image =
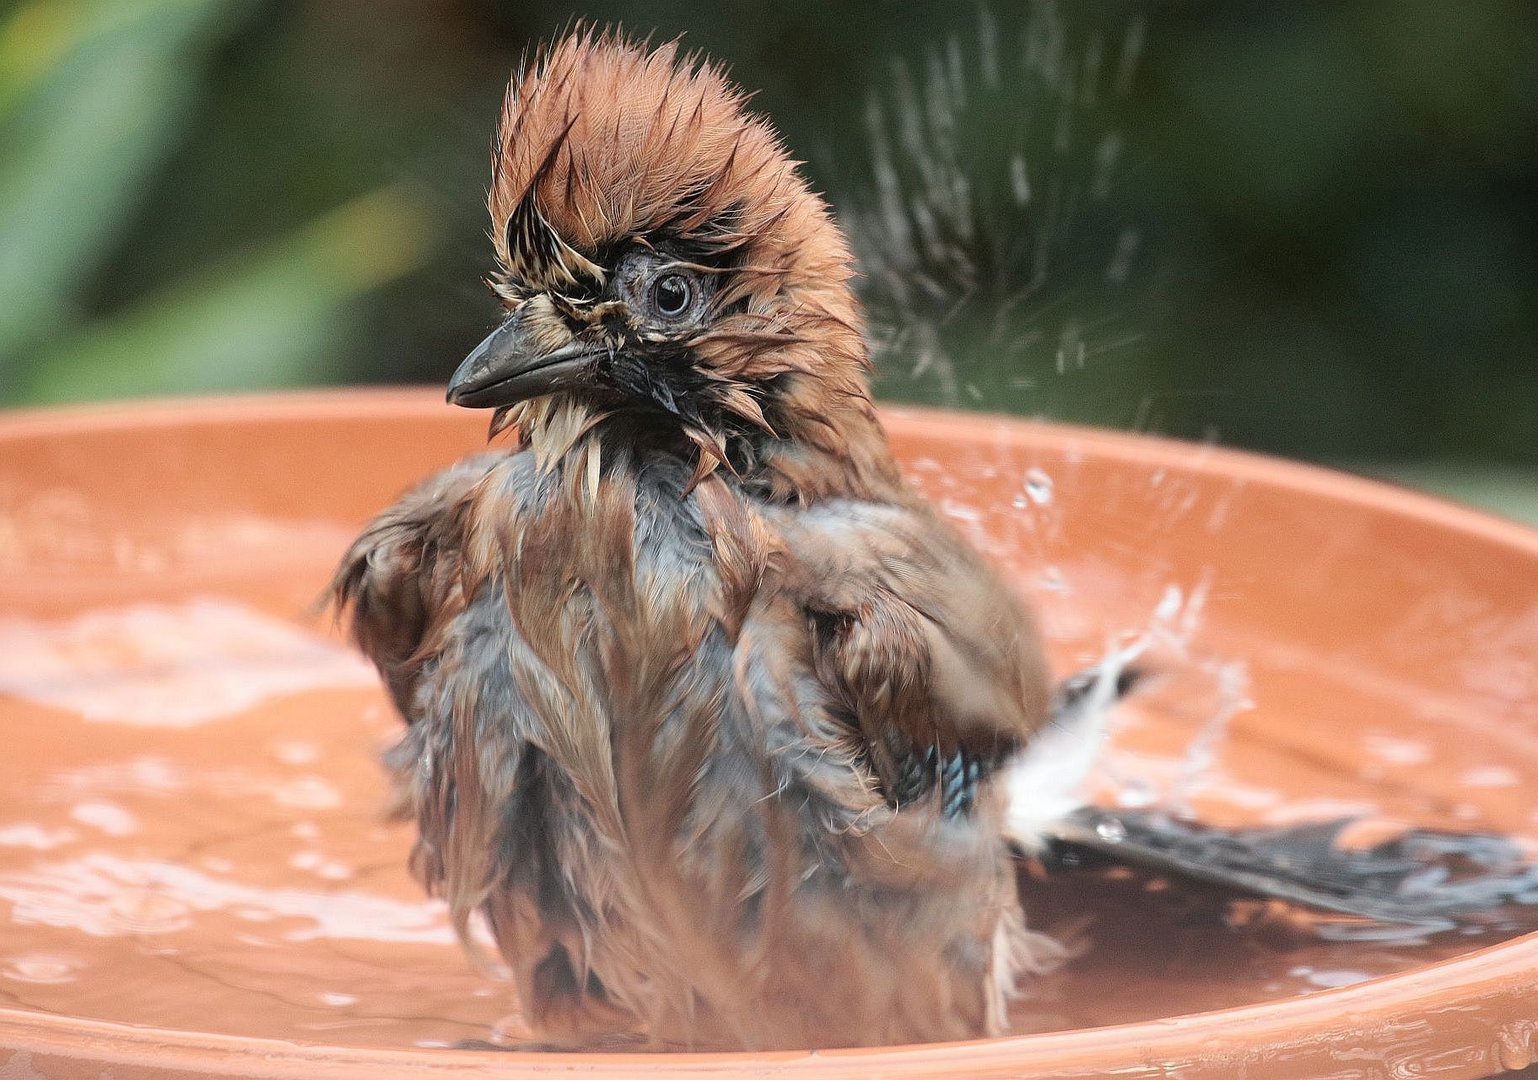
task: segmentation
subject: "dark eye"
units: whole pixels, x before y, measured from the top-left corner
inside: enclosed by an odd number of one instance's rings
[[[666,317],[677,317],[687,310],[693,297],[693,290],[689,281],[683,274],[672,272],[661,275],[652,285],[651,294],[652,302],[657,312]]]

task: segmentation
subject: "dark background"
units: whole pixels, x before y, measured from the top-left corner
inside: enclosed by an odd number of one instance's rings
[[[581,16],[684,40],[730,66],[849,225],[869,265],[884,396],[1098,422],[1391,471],[1469,469],[1530,484],[1538,461],[1538,7],[1529,0],[1365,0],[1361,2],[972,5],[881,2],[497,3],[486,0],[255,3],[244,0],[22,0],[0,13],[0,403],[21,403],[334,382],[440,382],[493,321],[484,205],[489,137],[504,83],[522,50]],[[898,235],[925,203],[917,161],[929,153],[943,175],[971,176],[970,200],[929,247]],[[902,197],[883,212],[880,144]],[[1011,198],[1013,159],[1024,160],[1031,197]]]

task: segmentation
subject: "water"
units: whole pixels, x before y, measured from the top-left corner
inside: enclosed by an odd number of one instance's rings
[[[1511,650],[1511,636],[1533,618],[1530,600],[1508,595],[1497,572],[1471,576],[1441,537],[1418,537],[1337,504],[1316,511],[1286,505],[1243,476],[1206,476],[1212,452],[1200,446],[1172,449],[1163,464],[1097,462],[1093,438],[1063,435],[1036,457],[1005,445],[964,465],[917,456],[913,468],[931,498],[963,502],[980,488],[1027,484],[1055,492],[1052,501],[1000,497],[983,513],[950,515],[975,543],[1018,571],[1018,585],[1034,597],[1059,670],[1080,670],[1119,648],[1139,647],[1152,678],[1115,717],[1092,795],[1101,804],[1185,811],[1222,826],[1283,825],[1365,814],[1392,833],[1395,822],[1447,829],[1506,831],[1535,846],[1530,794],[1538,755],[1525,673],[1538,649]],[[1077,960],[1033,986],[1014,1013],[1018,1032],[1098,1026],[1266,1001],[1351,985],[1496,943],[1499,932],[1416,941],[1323,941],[1308,918],[1278,905],[1225,905],[1199,893],[1124,880],[1026,881],[1027,915],[1035,925],[1082,946]],[[1474,615],[1486,634],[1459,625],[1456,613]]]
[[[268,506],[299,507],[316,520],[290,528],[272,512],[246,511],[240,536],[261,537],[231,560],[227,546],[186,543],[189,491],[240,491],[242,466],[264,477],[261,453],[184,456],[194,478],[167,476],[110,515],[117,476],[82,498],[69,549],[39,543],[27,519],[0,503],[0,529],[13,539],[0,563],[0,712],[9,750],[0,765],[0,1001],[15,1008],[128,1023],[364,1047],[432,1047],[522,1030],[507,985],[465,959],[439,906],[405,872],[410,830],[381,822],[386,790],[375,759],[398,725],[368,669],[304,612],[360,518],[429,466],[426,451],[405,452],[377,477],[367,467],[380,448],[418,439],[332,438],[331,423],[313,425],[314,484],[273,490]],[[1531,803],[1538,757],[1527,684],[1495,677],[1533,662],[1532,606],[1507,584],[1521,570],[1491,553],[1460,563],[1443,533],[1400,522],[1390,531],[1365,511],[1290,504],[1261,483],[1206,472],[1210,450],[1180,450],[1156,466],[1123,460],[1094,437],[1039,434],[1031,445],[973,418],[939,436],[899,421],[894,440],[915,481],[1036,600],[1057,670],[1070,672],[1141,639],[1156,675],[1112,724],[1093,796],[1112,805],[1189,805],[1216,825],[1279,824],[1361,812],[1433,826],[1538,834]],[[1020,1032],[1098,1026],[1319,992],[1493,944],[1494,936],[1441,938],[1428,944],[1320,941],[1297,914],[1117,877],[1022,880],[1030,921],[1081,950],[1063,970],[1034,982],[1014,1013]],[[480,433],[477,422],[441,441],[470,449]],[[220,487],[195,478],[217,459]],[[943,440],[973,441],[940,457]]]
[[[168,726],[98,720],[9,696],[0,706],[10,727],[33,732],[27,750],[0,763],[7,796],[0,826],[0,999],[8,1006],[133,1023],[362,1046],[445,1045],[516,1026],[507,986],[473,968],[453,939],[441,905],[425,898],[404,871],[410,831],[379,823],[385,793],[372,751],[390,739],[395,725],[379,694],[338,669],[336,686],[273,694],[243,711],[188,728],[180,711]],[[1220,902],[1172,889],[1152,893],[1133,880],[1070,879],[1024,885],[1033,922],[1085,948],[1068,967],[1035,983],[1016,1011],[1019,1031],[1097,1026],[1302,994],[1404,969],[1468,948],[1457,938],[1418,947],[1316,943],[1284,918],[1240,929]],[[1288,818],[1298,795],[1266,784],[1267,762],[1287,751],[1240,730],[1197,801],[1210,817]],[[1182,776],[1189,721],[1175,694],[1163,693],[1129,712],[1109,751],[1119,771],[1154,777]],[[1402,795],[1388,798],[1326,761],[1309,773],[1319,783],[1313,809],[1326,797],[1420,814],[1435,811],[1435,799],[1412,796],[1414,764],[1397,766]],[[1474,785],[1459,796],[1470,800],[1505,789]]]
[[[424,898],[404,870],[409,831],[379,822],[385,792],[371,752],[392,737],[396,723],[373,684],[360,679],[353,659],[315,630],[225,601],[198,600],[9,625],[13,637],[30,627],[32,676],[0,660],[1,712],[25,745],[0,763],[6,799],[0,824],[0,998],[11,1006],[133,1023],[363,1046],[443,1045],[516,1026],[507,986],[472,968],[453,939],[440,904]],[[1271,999],[1361,981],[1466,949],[1457,939],[1414,950],[1377,944],[1331,945],[1311,940],[1294,925],[1233,928],[1231,914],[1209,898],[1088,878],[1025,884],[1032,921],[1085,949],[1067,968],[1036,983],[1016,1013],[1020,1031],[1093,1026]],[[1347,738],[1308,769],[1309,799],[1267,783],[1289,746],[1236,722],[1195,798],[1207,816],[1278,821],[1350,807],[1435,816],[1438,800],[1416,792],[1429,758],[1409,747],[1452,749],[1427,732]],[[1193,695],[1176,680],[1128,710],[1107,752],[1113,773],[1188,791]],[[1508,773],[1538,769],[1538,762],[1496,762],[1478,747],[1462,746],[1452,774],[1463,778],[1460,805],[1503,794]],[[64,673],[35,659],[67,652],[89,694],[71,695]],[[241,709],[232,712],[228,694],[207,695],[222,674],[242,680]],[[1355,778],[1357,757],[1376,762],[1387,788]],[[211,611],[221,627],[241,626],[246,635],[209,633]],[[141,638],[146,625],[164,637],[153,650]],[[1181,677],[1200,683],[1199,664]],[[146,701],[163,709],[156,724]]]
[[[438,905],[425,898],[403,870],[409,835],[380,821],[384,790],[373,752],[392,736],[395,722],[354,657],[310,628],[223,600],[201,598],[182,603],[93,612],[80,618],[31,622],[32,652],[68,655],[89,694],[70,699],[57,666],[25,673],[14,659],[0,662],[0,714],[26,747],[0,764],[6,795],[0,834],[0,998],[11,1006],[109,1020],[248,1035],[390,1047],[481,1036],[509,1010],[500,985],[470,969]],[[225,679],[238,683],[242,708],[231,711],[231,694],[208,691]],[[148,650],[141,631],[150,624],[162,639]],[[210,611],[220,627],[243,633],[210,633]]]
[[[1140,334],[1127,315],[1144,287],[1143,230],[1130,220],[1122,191],[1126,140],[1117,126],[1116,105],[1129,94],[1144,45],[1144,23],[1125,14],[1098,18],[1040,1],[996,17],[984,7],[975,30],[894,61],[884,91],[872,95],[867,105],[868,159],[854,169],[858,191],[841,214],[865,272],[861,279],[886,392],[914,400],[1080,416],[1104,406],[1105,372],[1097,370],[1109,356],[1113,371],[1125,376],[1123,352]],[[848,176],[856,153],[829,165]]]

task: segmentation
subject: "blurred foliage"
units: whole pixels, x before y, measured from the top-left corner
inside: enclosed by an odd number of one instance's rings
[[[1538,464],[1538,8],[1529,0],[1368,0],[1286,5],[1230,0],[1078,0],[1020,6],[918,5],[876,0],[779,2],[468,0],[22,0],[0,10],[0,400],[18,402],[343,381],[441,381],[493,320],[483,205],[489,136],[505,78],[525,48],[582,16],[685,41],[729,63],[849,223],[869,268],[886,395],[1084,419],[1323,458],[1449,458]],[[1016,199],[1015,159],[1023,162],[1031,198]],[[894,208],[882,171],[903,192]],[[925,215],[944,228],[921,237]]]
[[[424,214],[399,190],[365,195],[319,219],[297,223],[263,244],[231,254],[206,249],[191,271],[175,270],[121,303],[98,310],[90,287],[139,224],[152,183],[176,192],[185,180],[164,167],[176,144],[202,119],[200,104],[209,57],[252,18],[249,4],[228,0],[26,0],[0,23],[0,323],[0,391],[14,400],[37,401],[298,383],[337,376],[341,357],[338,313],[347,303],[420,264],[430,233]]]

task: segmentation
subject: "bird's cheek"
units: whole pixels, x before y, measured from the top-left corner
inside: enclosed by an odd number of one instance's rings
[[[572,327],[548,295],[541,294],[526,302],[515,314],[520,320],[523,334],[530,350],[542,353],[551,353],[571,345],[575,337]]]

